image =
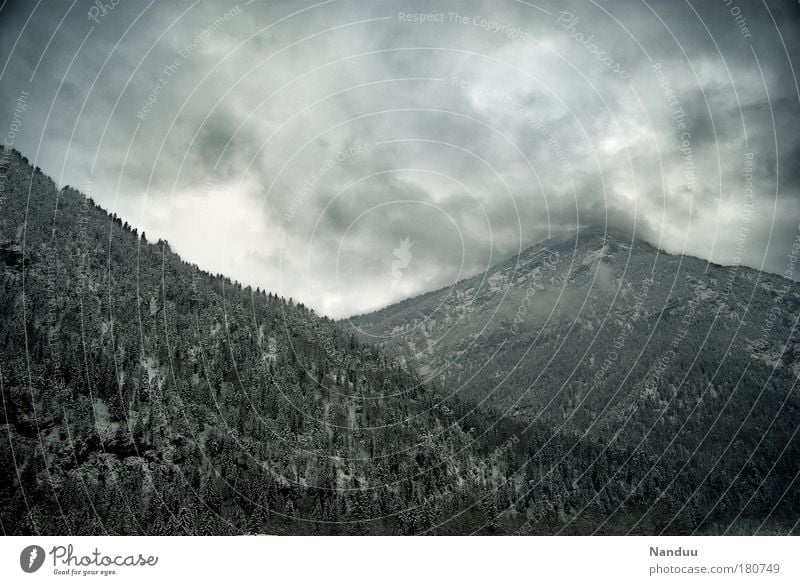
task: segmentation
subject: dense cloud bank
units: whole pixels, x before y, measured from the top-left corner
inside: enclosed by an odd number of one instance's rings
[[[146,231],[150,239],[164,237],[185,257],[213,271],[296,298],[329,315],[342,316],[372,309],[475,273],[550,235],[584,224],[607,225],[629,231],[670,252],[682,252],[723,264],[743,264],[785,275],[800,227],[798,81],[792,56],[798,54],[798,3],[789,2],[616,2],[612,3],[486,2],[443,3],[417,2],[87,2],[72,4],[6,2],[0,12],[0,136],[63,184],[73,185]]]

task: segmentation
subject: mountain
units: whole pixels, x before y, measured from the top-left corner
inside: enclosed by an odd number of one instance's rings
[[[793,523],[800,517],[800,486],[795,482],[800,466],[796,420],[800,420],[800,397],[798,393],[800,288],[795,282],[740,266],[722,267],[691,257],[666,254],[629,234],[589,227],[541,243],[483,273],[438,290],[350,320],[353,331],[418,372],[429,383],[438,382],[460,398],[493,406],[510,419],[545,424],[561,432],[580,434],[599,442],[653,455],[675,478],[670,482],[696,486],[685,508],[713,506],[746,511],[757,506],[783,508]]]
[[[209,273],[183,261],[164,241],[154,242],[74,189],[57,185],[17,151],[1,150],[2,222],[0,226],[0,395],[0,463],[7,471],[0,480],[0,527],[4,534],[402,534],[709,533],[731,525],[734,532],[783,531],[796,519],[797,494],[788,478],[799,461],[793,444],[771,457],[775,468],[766,474],[761,453],[738,479],[716,476],[701,483],[696,464],[681,482],[671,481],[677,460],[623,441],[606,442],[602,432],[586,433],[577,424],[553,426],[553,417],[534,421],[528,409],[513,417],[497,409],[494,400],[478,405],[447,378],[431,379],[397,358],[397,347],[359,339],[346,323],[335,322],[295,302]],[[520,284],[499,274],[485,291],[487,304],[465,303],[459,311],[476,315],[501,291]],[[784,445],[765,428],[766,445],[778,452]],[[561,272],[538,270],[551,286]],[[574,283],[588,283],[591,266]],[[424,298],[407,302],[421,310]],[[563,367],[579,362],[567,355]],[[504,391],[496,404],[508,404]]]

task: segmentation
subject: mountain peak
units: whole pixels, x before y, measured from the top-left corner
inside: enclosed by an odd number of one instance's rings
[[[565,232],[562,236],[557,236],[546,241],[558,239],[563,242],[600,242],[613,241],[625,244],[630,244],[640,240],[636,233],[619,228],[607,225],[583,225]]]

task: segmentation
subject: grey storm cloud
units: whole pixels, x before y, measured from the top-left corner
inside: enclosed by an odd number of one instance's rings
[[[212,271],[298,299],[336,318],[373,309],[476,273],[541,239],[583,224],[607,225],[632,231],[669,252],[686,253],[724,264],[737,262],[781,274],[800,222],[799,91],[793,56],[799,54],[800,7],[794,2],[496,2],[329,1],[313,2],[54,2],[5,2],[0,9],[0,123],[9,124],[19,95],[28,91],[28,106],[13,144],[59,183],[76,186],[150,235],[167,239],[182,256]]]

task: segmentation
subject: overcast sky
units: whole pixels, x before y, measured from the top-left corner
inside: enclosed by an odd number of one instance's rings
[[[621,226],[670,252],[683,252],[725,264],[735,263],[737,240],[747,227],[741,263],[781,273],[800,221],[800,114],[796,57],[800,54],[798,2],[693,1],[563,2],[497,0],[482,2],[341,1],[165,2],[118,0],[99,1],[6,1],[0,11],[0,132],[4,142],[20,94],[28,98],[14,145],[60,184],[74,185],[154,238],[166,238],[178,253],[202,267],[301,301],[335,318],[366,311],[475,273],[548,236],[584,224]]]

